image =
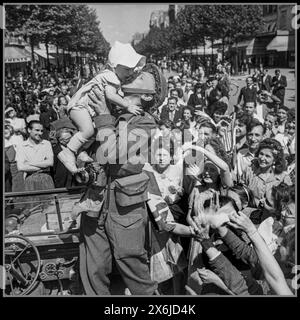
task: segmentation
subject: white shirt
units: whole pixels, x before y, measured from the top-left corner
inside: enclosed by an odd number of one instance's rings
[[[16,160],[18,167],[26,162],[42,162],[46,160],[52,159],[52,164],[53,162],[53,152],[51,144],[48,140],[42,140],[39,144],[35,144],[28,139],[16,147]]]
[[[182,160],[180,160],[174,165],[170,165],[163,173],[159,173],[155,170],[153,170],[156,180],[163,198],[165,198],[168,196],[171,203],[175,203],[176,202],[180,199],[182,190],[183,172],[183,164]],[[171,191],[173,186],[175,191],[176,189],[176,193]]]
[[[255,155],[251,153],[248,149],[241,149],[237,154],[237,162],[234,171],[235,174],[237,179],[240,179],[245,172],[246,172],[247,168],[251,166],[251,163],[255,156]]]

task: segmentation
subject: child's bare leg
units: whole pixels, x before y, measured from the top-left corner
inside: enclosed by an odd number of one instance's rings
[[[75,173],[78,171],[76,164],[76,160],[75,155],[82,146],[86,142],[92,137],[94,133],[94,129],[93,125],[92,120],[88,111],[84,108],[72,109],[70,112],[70,117],[76,125],[79,131],[72,137],[67,145],[67,148],[65,148],[59,153],[58,157],[63,163],[70,172]]]
[[[67,147],[75,153],[77,153],[81,146],[86,142],[92,137],[94,133],[94,129],[92,120],[90,115],[87,109],[83,108],[79,109],[72,109],[70,112],[70,117],[72,120],[76,125],[79,131],[72,137],[67,146]]]

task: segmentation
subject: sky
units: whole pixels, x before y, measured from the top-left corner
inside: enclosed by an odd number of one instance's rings
[[[168,4],[149,4],[145,3],[139,4],[138,3],[132,4],[116,3],[114,4],[89,4],[89,6],[95,9],[100,22],[100,28],[106,40],[112,45],[117,40],[124,43],[131,42],[133,34],[137,32],[143,33],[149,30],[150,15],[154,10],[168,10]]]

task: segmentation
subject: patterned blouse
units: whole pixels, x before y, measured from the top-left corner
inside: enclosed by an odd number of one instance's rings
[[[285,171],[280,174],[275,174],[274,172],[267,174],[261,172],[259,167],[253,162],[246,170],[243,174],[241,178],[241,182],[245,183],[248,187],[253,193],[257,207],[262,199],[266,200],[270,203],[272,203],[272,187],[279,185],[282,181],[288,185],[293,185],[288,172]]]

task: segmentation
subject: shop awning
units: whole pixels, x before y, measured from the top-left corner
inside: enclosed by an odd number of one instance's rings
[[[217,54],[218,52],[216,48],[206,47],[205,46],[205,51],[203,46],[200,46],[200,47],[192,49],[187,49],[183,51],[182,50],[182,54],[200,55],[210,55],[213,51],[213,54]]]
[[[278,35],[268,44],[266,49],[269,51],[287,52],[288,51],[295,51],[295,36],[293,35]]]
[[[4,58],[4,62],[7,63],[22,63],[31,61],[31,57],[30,53],[23,48],[22,47],[12,46],[7,46],[6,48],[5,46]]]
[[[238,42],[236,46],[234,44],[234,47],[236,47],[240,48],[249,46],[252,41],[254,41],[254,39],[249,39],[251,40],[246,40],[239,42]]]
[[[269,43],[271,39],[270,40],[270,36],[266,37],[259,37],[252,39],[248,46],[246,48],[246,54],[249,55],[264,55],[266,52],[266,47]]]

